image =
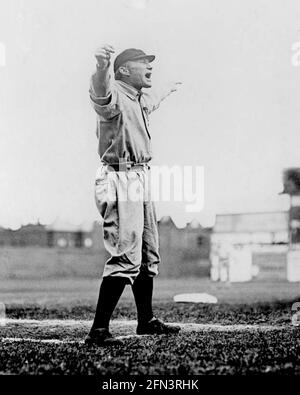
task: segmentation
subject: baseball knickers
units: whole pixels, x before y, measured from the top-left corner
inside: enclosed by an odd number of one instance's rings
[[[144,271],[150,276],[154,276],[158,274],[158,265],[160,261],[159,250],[159,243],[156,214],[154,205],[151,199],[150,175],[150,171],[147,166],[137,165],[126,171],[113,171],[110,166],[103,164],[97,170],[95,184],[95,199],[98,210],[103,220],[103,228],[104,246],[111,256],[105,264],[103,273],[103,277],[110,276],[126,277],[132,285],[140,271]]]

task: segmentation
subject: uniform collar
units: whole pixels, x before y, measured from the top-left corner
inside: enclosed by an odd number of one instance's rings
[[[140,95],[142,94],[142,92],[137,90],[137,89],[130,85],[120,80],[116,80],[115,82],[117,85],[121,90],[123,92],[131,99],[133,100],[137,100]]]

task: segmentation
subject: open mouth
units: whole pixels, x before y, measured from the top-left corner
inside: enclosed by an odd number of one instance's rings
[[[145,77],[148,79],[152,78],[151,77],[151,72],[149,72],[145,74]]]

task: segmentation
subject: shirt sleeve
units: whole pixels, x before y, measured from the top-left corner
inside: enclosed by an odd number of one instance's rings
[[[96,96],[93,86],[93,82],[91,78],[89,93],[92,106],[98,115],[104,119],[108,120],[114,117],[120,113],[118,102],[118,93],[116,89],[112,83],[109,94],[105,97]]]

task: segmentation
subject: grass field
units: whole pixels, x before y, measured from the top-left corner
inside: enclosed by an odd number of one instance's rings
[[[111,374],[115,375],[132,374],[226,374],[265,373],[300,374],[300,338],[299,331],[290,328],[285,330],[277,329],[270,331],[245,331],[225,332],[216,331],[184,332],[175,336],[154,336],[132,337],[123,339],[124,344],[120,346],[98,348],[94,347],[88,348],[77,340],[86,332],[83,330],[72,331],[69,335],[68,341],[56,344],[24,341],[15,342],[9,341],[1,343],[1,372],[19,374]],[[56,330],[57,334],[66,338],[68,332],[60,333]],[[72,334],[74,342],[69,342]]]
[[[133,374],[137,375],[150,374],[156,375],[183,374],[252,374],[263,373],[300,374],[300,327],[294,327],[291,323],[291,309],[293,302],[300,301],[300,284],[283,282],[262,282],[227,284],[213,283],[206,279],[189,278],[177,279],[157,279],[155,283],[154,302],[155,313],[166,321],[179,323],[183,326],[180,334],[171,336],[135,336],[136,314],[130,287],[126,289],[114,313],[111,329],[116,336],[121,336],[124,344],[120,347],[88,348],[83,344],[83,340],[88,332],[93,318],[100,279],[61,279],[27,280],[15,279],[1,279],[0,284],[0,300],[6,307],[7,322],[0,327],[2,341],[0,345],[1,358],[0,363],[0,374],[87,374],[104,375]],[[218,297],[218,303],[214,305],[173,303],[174,294],[186,292],[206,292]]]

